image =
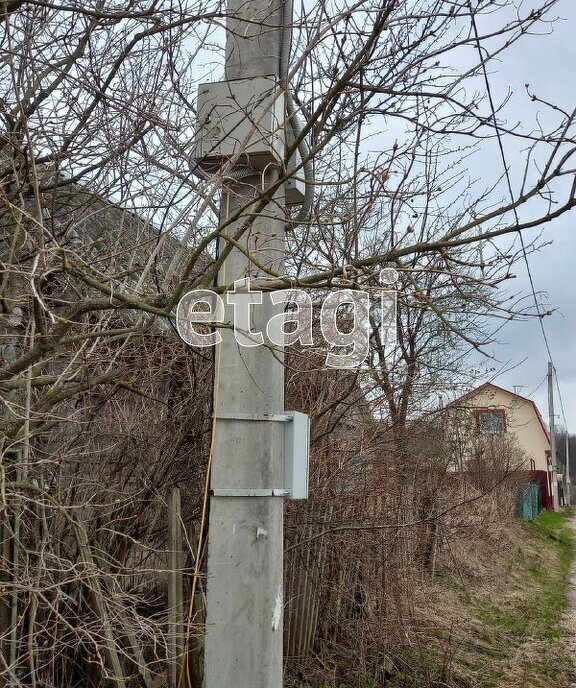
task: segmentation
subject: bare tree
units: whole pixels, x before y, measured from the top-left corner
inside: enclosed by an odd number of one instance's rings
[[[171,325],[177,300],[191,287],[210,287],[229,250],[250,232],[256,215],[265,215],[279,185],[298,176],[306,181],[304,206],[284,209],[288,238],[285,274],[270,274],[268,290],[294,285],[322,290],[343,287],[377,290],[379,269],[394,265],[401,281],[398,347],[391,352],[373,340],[374,371],[363,378],[338,378],[318,415],[318,444],[332,467],[325,476],[334,490],[335,429],[342,416],[366,396],[392,419],[396,445],[413,455],[404,438],[410,418],[458,358],[457,341],[478,348],[487,340],[480,319],[497,307],[506,318],[525,309],[506,303],[499,286],[531,243],[509,248],[515,236],[569,212],[576,202],[573,180],[574,115],[528,92],[528,104],[555,115],[548,131],[505,124],[505,103],[496,103],[489,91],[488,67],[513,44],[549,27],[559,1],[543,0],[531,10],[510,13],[511,3],[428,0],[317,4],[287,12],[284,44],[292,49],[280,72],[292,131],[276,183],[269,187],[242,179],[243,151],[208,175],[195,157],[196,87],[219,76],[226,9],[219,1],[54,3],[38,1],[2,5],[0,83],[2,208],[0,212],[0,293],[2,505],[2,677],[12,685],[102,685],[106,677],[121,686],[132,680],[150,686],[170,660],[165,574],[168,569],[166,531],[161,518],[171,487],[185,485],[181,526],[188,544],[183,583],[190,599],[187,635],[199,632],[195,595],[202,595],[202,527],[205,523],[205,471],[210,432],[210,351],[185,352]],[[503,165],[481,183],[467,171],[476,149],[497,140],[525,150],[509,188]],[[253,203],[222,219],[215,209],[230,178],[253,186]],[[366,456],[388,444],[364,418]],[[348,488],[357,490],[358,467],[345,458]],[[383,513],[405,522],[397,496]],[[241,230],[231,238],[225,230],[241,217]],[[462,54],[477,56],[457,71]],[[215,245],[223,236],[227,245],[218,255]]]

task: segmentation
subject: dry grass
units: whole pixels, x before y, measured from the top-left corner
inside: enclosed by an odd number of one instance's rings
[[[312,688],[569,688],[572,665],[562,625],[563,612],[566,606],[566,583],[574,553],[572,532],[568,524],[569,515],[544,513],[534,525],[511,520],[494,525],[491,538],[483,545],[477,544],[473,552],[454,543],[456,551],[451,568],[444,564],[434,581],[424,577],[413,593],[413,617],[395,637],[382,638],[381,643],[386,645],[389,671],[386,677],[375,679],[369,673],[357,674],[353,680],[320,680],[297,685]],[[357,649],[360,651],[360,628]],[[493,547],[492,538],[499,543]]]
[[[567,525],[567,515],[545,514],[535,524],[511,524],[507,534],[508,546],[494,550],[487,566],[480,568],[475,580],[468,578],[455,583],[447,579],[438,581],[427,597],[428,603],[421,611],[430,635],[430,649],[427,654],[429,685],[474,688],[564,688],[570,685],[571,662],[563,636],[561,620],[566,603],[565,592],[570,563],[573,557],[572,534]],[[400,680],[397,685],[412,685]]]

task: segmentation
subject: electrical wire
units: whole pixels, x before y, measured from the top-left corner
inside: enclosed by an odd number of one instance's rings
[[[553,370],[556,383],[556,389],[557,389],[561,412],[566,432],[568,432],[568,428],[565,411],[561,392],[558,379],[557,373],[555,368],[553,364]]]
[[[540,383],[527,395],[527,398],[531,398],[542,386],[547,379],[547,373],[542,379]]]
[[[503,164],[504,173],[510,198],[513,205],[513,212],[516,226],[519,227],[520,222],[516,205],[516,198],[513,190],[501,132],[496,115],[496,110],[491,87],[486,67],[486,60],[483,55],[474,12],[471,0],[469,0],[469,6],[471,18],[471,23],[482,70],[491,112],[491,117],[496,135],[501,159]],[[549,358],[552,360],[552,356],[547,335],[543,321],[544,315],[541,310],[541,305],[537,297],[533,278],[526,250],[524,239],[521,230],[517,230],[520,241],[523,258],[526,268],[530,286],[540,325],[542,335]]]
[[[482,71],[490,107],[491,117],[496,135],[509,195],[512,203],[515,222],[519,228],[520,222],[516,205],[516,200],[512,185],[501,131],[497,120],[495,104],[486,67],[487,58],[483,56],[482,48],[474,11],[471,0],[469,0],[468,5],[470,11],[471,25]],[[522,254],[526,269],[544,344],[556,378],[556,383],[564,422],[567,430],[567,426],[563,403],[557,376],[556,369],[544,323],[545,314],[541,309],[541,305],[538,299],[522,232],[518,228],[517,233],[520,240]],[[532,394],[540,388],[541,383]]]
[[[200,525],[194,559],[189,607],[187,612],[183,662],[178,677],[177,688],[181,688],[185,677],[190,683],[189,666],[187,658],[193,618],[193,610],[195,597],[199,579],[201,574],[202,555],[207,537],[206,528],[208,520],[211,473],[215,447],[217,414],[219,401],[221,365],[221,353],[222,349],[219,345],[214,351],[213,366],[214,364],[213,375],[212,416],[210,441],[202,501]],[[230,194],[226,192],[225,211],[225,221],[230,216]],[[222,267],[222,283],[226,284],[226,261]],[[214,283],[217,284],[217,275]]]
[[[287,123],[294,141],[297,141],[297,150],[300,156],[304,177],[305,189],[303,202],[297,216],[291,224],[292,231],[299,224],[306,222],[311,215],[314,196],[314,171],[308,146],[305,138],[302,134],[303,129],[295,102],[291,92],[287,87],[286,92]],[[279,66],[279,80],[286,80],[289,69],[291,28],[293,21],[293,7],[292,0],[284,0],[282,7],[282,27]]]

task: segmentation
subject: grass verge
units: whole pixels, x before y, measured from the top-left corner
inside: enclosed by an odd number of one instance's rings
[[[568,688],[573,662],[564,639],[562,618],[567,606],[566,591],[571,564],[576,552],[576,541],[568,513],[543,512],[535,522],[511,523],[509,552],[503,556],[504,545],[486,554],[491,576],[441,577],[424,589],[426,602],[417,615],[420,620],[413,629],[409,643],[394,653],[395,669],[383,683],[368,677],[360,677],[353,683],[300,684],[302,688]]]
[[[506,571],[487,589],[479,590],[463,605],[462,613],[469,620],[466,624],[472,646],[463,648],[454,658],[454,672],[455,683],[473,688],[566,688],[570,682],[571,659],[563,640],[562,617],[567,605],[566,590],[571,564],[574,557],[574,532],[569,524],[570,514],[543,512],[535,522],[523,524],[524,535],[516,551],[511,557]]]

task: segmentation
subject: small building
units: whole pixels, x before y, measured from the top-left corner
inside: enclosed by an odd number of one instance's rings
[[[485,383],[452,402],[445,408],[447,424],[454,446],[451,469],[457,471],[466,471],[473,457],[485,452],[488,445],[495,446],[499,441],[502,447],[505,442],[516,448],[516,462],[512,469],[525,475],[530,483],[539,483],[541,505],[545,508],[554,508],[554,493],[558,488],[558,478],[555,467],[552,466],[550,437],[549,432],[537,407],[532,400],[491,383]]]

